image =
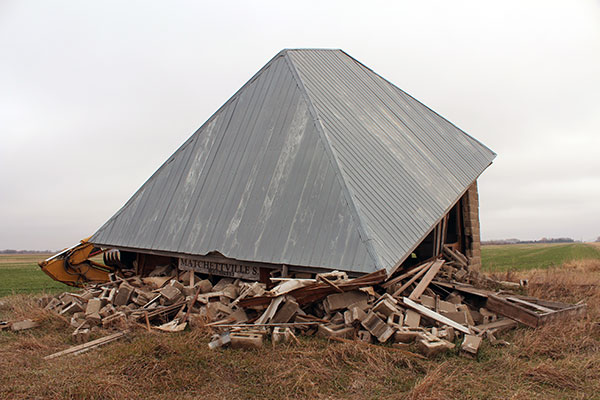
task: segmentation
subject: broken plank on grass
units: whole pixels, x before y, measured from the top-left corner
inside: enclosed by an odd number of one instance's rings
[[[120,332],[101,338],[79,345],[73,346],[65,350],[44,357],[44,360],[47,360],[70,354],[80,354],[84,352],[92,349],[119,339],[127,334],[130,331],[127,330]]]
[[[19,331],[33,328],[39,326],[38,322],[34,321],[30,319],[26,319],[21,321],[11,323],[11,327],[12,331]]]
[[[552,312],[556,311],[555,310],[542,306],[538,304],[532,303],[525,300],[520,299],[516,297],[510,296],[511,297],[507,297],[507,300],[532,308],[545,313]]]
[[[504,318],[485,324],[478,325],[473,327],[473,330],[477,332],[477,333],[481,333],[487,331],[502,332],[508,330],[513,329],[517,327],[517,322],[508,318]]]
[[[438,258],[433,264],[410,295],[409,294],[409,299],[413,300],[417,300],[423,293],[433,279],[436,275],[444,263],[444,260]]]
[[[471,330],[467,327],[456,322],[440,314],[421,305],[406,297],[404,297],[403,300],[404,304],[423,315],[434,320],[443,324],[451,327],[459,331],[467,334],[471,334]]]
[[[495,295],[489,295],[486,304],[485,308],[491,311],[522,323],[530,327],[535,328],[551,321],[559,319],[563,320],[569,318],[582,316],[586,314],[587,308],[587,304],[573,305],[564,304],[563,308],[543,313],[535,312],[520,305],[510,301],[510,298],[505,298]]]
[[[207,327],[220,328],[245,328],[268,327],[299,327],[309,325],[317,325],[322,324],[322,322],[312,321],[306,321],[308,322],[276,323],[262,323],[258,324],[254,323],[227,324],[219,323],[212,323],[206,324]]]

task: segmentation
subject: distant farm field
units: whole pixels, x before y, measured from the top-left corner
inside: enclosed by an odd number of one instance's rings
[[[68,286],[53,280],[42,271],[37,264],[38,261],[48,258],[51,254],[12,254],[8,255],[0,255],[0,297],[13,294],[30,293],[57,293],[68,290]]]
[[[512,270],[517,271],[535,269],[543,269],[559,266],[567,262],[589,259],[600,260],[600,247],[594,244],[582,243],[564,243],[560,244],[522,244],[500,245],[488,245],[482,247],[482,258],[483,270],[489,272],[500,272]]]

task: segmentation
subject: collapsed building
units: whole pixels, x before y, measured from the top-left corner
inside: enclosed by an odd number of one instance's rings
[[[153,174],[124,206],[88,240],[97,247],[118,249],[120,262],[141,275],[159,265],[171,264],[200,273],[262,281],[275,274],[288,276],[337,270],[356,276],[384,269],[391,275],[401,266],[413,266],[442,253],[445,245],[466,255],[472,268],[480,265],[480,249],[477,178],[490,165],[496,154],[475,139],[341,50],[298,49],[281,51],[259,71],[211,117]]]
[[[367,343],[391,343],[406,355],[418,356],[404,348],[412,343],[427,356],[453,349],[460,342],[460,351],[474,357],[484,337],[493,345],[507,344],[495,336],[520,324],[534,328],[552,321],[584,316],[586,304],[572,305],[525,296],[526,282],[500,282],[478,273],[481,264],[477,180],[496,156],[490,149],[340,50],[285,50],[276,55],[179,148],[111,219],[87,240],[40,263],[43,270],[56,279],[85,290],[41,299],[41,306],[71,320],[74,341],[86,342],[95,329],[117,329],[121,331],[50,355],[46,359],[80,353],[124,336],[132,327],[178,332],[192,326],[216,333],[208,347],[263,347],[263,339],[269,334],[273,344],[297,339],[295,334],[316,335],[334,340]],[[33,320],[0,324],[0,329],[22,330],[36,326]],[[105,266],[93,261],[94,256],[104,252]]]

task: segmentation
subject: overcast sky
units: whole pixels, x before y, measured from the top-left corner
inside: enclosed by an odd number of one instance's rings
[[[528,1],[271,1],[210,2],[190,1],[0,1],[0,249],[60,249],[94,233],[188,137],[264,64],[283,48],[308,47],[341,48],[490,147],[499,155],[480,179],[481,230],[483,239],[510,238],[531,239],[566,236],[590,241],[600,235],[600,1]]]

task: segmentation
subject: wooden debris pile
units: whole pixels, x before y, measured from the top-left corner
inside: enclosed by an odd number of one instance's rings
[[[188,326],[212,329],[215,333],[208,347],[262,348],[268,336],[273,344],[298,342],[297,335],[314,335],[339,341],[355,341],[367,344],[389,343],[398,350],[411,354],[407,349],[417,349],[428,357],[458,347],[461,353],[472,356],[477,354],[483,339],[495,344],[506,344],[497,336],[504,331],[516,327],[518,322],[533,328],[554,319],[581,316],[587,311],[585,304],[571,305],[546,301],[506,292],[494,292],[478,287],[484,278],[470,269],[466,257],[449,247],[444,247],[444,256],[397,272],[391,279],[383,270],[352,279],[344,273],[336,271],[317,275],[312,278],[271,278],[271,285],[228,278],[202,277],[191,271],[184,272],[168,266],[158,268],[148,277],[113,278],[111,282],[89,286],[81,293],[65,293],[45,301],[43,307],[69,319],[76,343],[89,341],[90,332],[100,327],[122,331],[137,326],[169,332],[184,331]]]

